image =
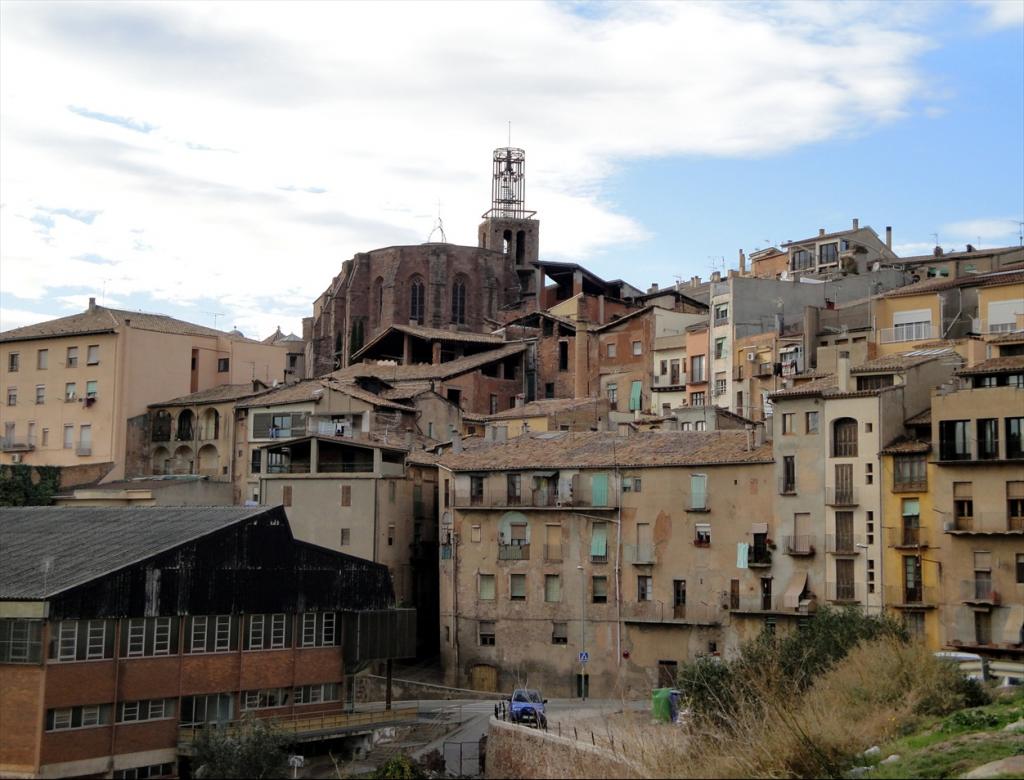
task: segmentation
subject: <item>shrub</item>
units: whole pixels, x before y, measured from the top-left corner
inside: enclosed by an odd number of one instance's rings
[[[196,778],[287,778],[287,738],[273,722],[249,715],[243,718],[237,727],[230,729],[208,727],[201,730],[195,742],[195,754],[193,762]]]
[[[395,755],[371,773],[370,777],[374,780],[418,780],[427,776],[421,768],[405,755]]]

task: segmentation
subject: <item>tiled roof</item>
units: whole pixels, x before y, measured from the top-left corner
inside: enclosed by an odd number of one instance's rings
[[[596,397],[589,397],[585,398],[549,399],[536,400],[519,407],[510,409],[482,418],[486,420],[499,420],[516,419],[543,416],[572,410],[581,407],[590,406],[600,403],[601,399]]]
[[[591,329],[594,332],[599,332],[610,329],[626,321],[649,312],[656,308],[662,308],[652,304],[643,307],[634,311],[627,313],[604,324]]]
[[[384,364],[366,362],[352,365],[334,372],[330,376],[342,381],[361,376],[375,377],[393,383],[452,378],[476,369],[488,364],[523,352],[526,348],[525,343],[511,343],[496,349],[438,364],[425,364],[399,365],[390,363]]]
[[[331,377],[307,380],[298,383],[280,386],[243,403],[238,404],[238,408],[263,407],[311,401],[322,396],[323,391],[330,390],[343,393],[377,407],[413,412],[413,408],[387,399],[358,387],[354,384],[337,381]]]
[[[954,356],[959,360],[960,359],[955,350],[945,346],[941,348],[919,349],[904,353],[881,356],[851,368],[850,374],[874,373],[903,370],[937,359],[948,359]]]
[[[482,344],[503,344],[504,338],[491,334],[457,331],[414,325],[395,324],[390,326],[373,338],[355,353],[352,358],[358,359],[378,343],[393,333],[397,332],[423,339],[450,342]]]
[[[267,512],[269,508],[213,507],[80,507],[19,507],[0,509],[0,599],[43,599],[199,538]]]
[[[440,460],[440,464],[454,471],[478,471],[583,468],[654,467],[756,463],[773,463],[772,448],[770,443],[748,450],[747,431],[686,432],[646,431],[623,436],[607,432],[590,432],[578,433],[562,432],[523,435],[504,442],[466,442],[462,453],[447,452]]]
[[[114,309],[101,306],[94,306],[84,312],[36,324],[10,330],[0,333],[0,342],[111,332],[118,327],[123,327],[128,320],[132,328],[179,335],[222,337],[233,340],[257,343],[249,339],[163,315]]]
[[[1024,283],[1024,271],[1012,270],[1010,271],[1000,271],[963,277],[947,278],[942,277],[924,280],[920,282],[896,289],[880,296],[882,298],[892,298],[905,297],[922,294],[926,294],[959,287],[978,287],[999,286]]]
[[[293,333],[285,335],[278,326],[273,334],[261,341],[261,343],[270,345],[303,342],[302,338]]]
[[[266,386],[254,390],[253,383],[219,385],[212,388],[176,398],[160,403],[149,404],[150,408],[170,406],[185,406],[208,403],[215,403],[238,400],[248,397],[260,395],[268,391]]]
[[[1024,371],[1024,355],[1019,355],[1015,356],[995,357],[980,362],[972,366],[960,369],[957,373],[961,375],[973,375],[1008,372],[1017,372]]]
[[[932,254],[903,257],[890,262],[896,264],[910,264],[931,262],[935,263],[951,259],[967,259],[997,256],[1022,251],[1018,246],[1005,247],[988,249],[976,249],[972,251],[946,252],[938,256]]]
[[[410,400],[416,396],[424,392],[432,392],[433,388],[430,382],[410,382],[393,387],[383,388],[379,394],[380,396],[389,400]]]
[[[1010,343],[1010,344],[1024,342],[1024,330],[1017,330],[1009,332],[1003,333],[993,338],[988,339],[989,343],[997,344]]]
[[[910,426],[916,426],[931,425],[931,409],[929,408],[912,417],[905,420],[905,425]]]
[[[881,450],[883,454],[917,454],[926,453],[931,451],[931,446],[930,442],[900,437]]]

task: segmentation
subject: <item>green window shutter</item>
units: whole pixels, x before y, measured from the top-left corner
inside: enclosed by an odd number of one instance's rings
[[[259,413],[253,415],[253,438],[260,439],[270,438],[269,430],[271,425],[272,414],[267,413]]]
[[[596,557],[607,556],[607,525],[603,523],[594,523],[592,531],[591,556]]]
[[[691,491],[691,509],[703,509],[707,507],[706,484],[706,475],[691,475],[691,481],[690,485]]]
[[[629,406],[629,410],[632,411],[641,409],[642,381],[633,381],[631,384],[631,388]]]
[[[592,506],[607,506],[608,502],[608,475],[605,473],[591,475]]]

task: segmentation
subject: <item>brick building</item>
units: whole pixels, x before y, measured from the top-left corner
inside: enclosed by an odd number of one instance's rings
[[[412,656],[414,649],[414,611],[395,609],[390,578],[384,566],[295,541],[281,508],[34,508],[0,509],[0,775],[24,777],[153,777],[187,772],[188,737],[209,724],[227,725],[244,714],[279,718],[301,740],[303,718],[322,715],[343,723],[342,700],[350,670],[368,659]],[[381,642],[373,647],[364,642],[371,621]]]

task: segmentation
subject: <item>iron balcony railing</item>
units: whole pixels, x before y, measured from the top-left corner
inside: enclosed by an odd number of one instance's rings
[[[749,567],[754,568],[769,567],[772,563],[772,551],[767,548],[758,548],[753,546],[749,548],[747,563]]]
[[[887,585],[885,589],[886,603],[891,606],[907,608],[935,606],[939,603],[939,591],[936,587],[917,584],[912,586],[902,585]]]
[[[879,343],[885,344],[927,340],[939,338],[939,329],[929,322],[918,322],[898,325],[890,328],[883,328],[879,330]]]
[[[730,611],[737,612],[764,612],[783,611],[782,595],[777,594],[752,594],[750,595],[741,595],[738,600],[734,599],[730,599]],[[791,608],[785,611],[795,612],[795,609]]]
[[[0,439],[0,449],[6,452],[15,451],[30,451],[35,449],[36,443],[34,436],[20,437],[8,436]]]
[[[812,535],[793,535],[783,537],[783,548],[788,555],[795,556],[803,556],[812,555],[816,552],[817,538]]]
[[[672,387],[685,385],[687,382],[687,376],[685,371],[674,376],[670,374],[653,374],[653,383],[654,387]]]
[[[863,535],[849,534],[844,533],[836,535],[826,535],[826,549],[828,553],[842,555],[858,555],[866,547]]]
[[[498,560],[515,561],[530,560],[530,544],[498,544]]]
[[[1001,604],[1001,597],[999,592],[995,590],[991,579],[983,578],[966,579],[960,582],[960,597],[961,602],[997,605]]]
[[[825,501],[827,505],[836,507],[858,506],[858,492],[857,488],[843,486],[845,487],[826,487],[825,492]]]
[[[673,605],[657,600],[648,600],[628,603],[623,603],[621,607],[623,620],[630,622],[655,623],[668,623],[675,622],[708,625],[720,623],[722,618],[722,610],[718,604],[696,602],[688,604]]]
[[[923,527],[906,526],[908,527],[887,528],[887,543],[889,547],[926,547],[930,546],[930,529]]]
[[[524,489],[518,494],[509,494],[504,485],[492,490],[486,485],[482,492],[474,493],[457,491],[454,495],[454,507],[460,509],[520,508],[553,509],[568,507],[595,509],[595,510],[617,508],[618,496],[613,481],[609,480],[604,503],[594,505],[592,496],[588,495],[589,491],[575,490],[572,495],[559,496],[557,492],[542,488],[535,490]]]
[[[975,513],[969,517],[949,517],[944,524],[944,531],[948,533],[975,534],[1024,533],[1024,517],[1011,515],[1005,511],[985,511]]]
[[[826,599],[831,602],[844,603],[864,603],[864,584],[859,582],[834,582],[826,582]]]

